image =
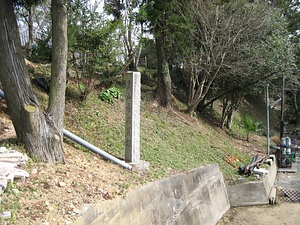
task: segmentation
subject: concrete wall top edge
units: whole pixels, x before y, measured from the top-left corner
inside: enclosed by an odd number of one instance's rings
[[[227,193],[224,181],[223,176],[217,164],[212,164],[168,177],[161,180],[150,183],[136,190],[131,192],[123,199],[117,199],[100,203],[92,207],[85,213],[72,225],[115,224],[129,224],[133,225],[146,224],[175,224],[182,225],[189,221],[189,224],[195,224],[212,225],[216,223],[230,207]]]

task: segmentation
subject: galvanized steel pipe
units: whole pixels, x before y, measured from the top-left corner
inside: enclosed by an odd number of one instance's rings
[[[74,134],[64,129],[63,128],[63,132],[64,136],[70,139],[95,153],[100,155],[106,159],[110,160],[123,167],[130,170],[133,168],[128,164],[109,154],[93,145],[77,136]]]
[[[63,128],[63,132],[64,136],[70,139],[88,149],[95,153],[100,155],[104,158],[108,160],[110,160],[119,165],[127,169],[131,170],[133,168],[130,165],[109,154],[93,145],[77,136],[74,134],[64,129]],[[1,89],[0,92],[0,97],[4,99],[5,99],[5,95],[3,91]]]

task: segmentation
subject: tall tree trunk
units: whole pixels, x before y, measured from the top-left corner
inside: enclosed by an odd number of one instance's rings
[[[127,29],[127,38],[125,34],[124,39],[125,40],[128,52],[128,56],[129,64],[128,69],[131,71],[137,71],[137,68],[135,62],[135,55],[132,42],[132,28],[133,30],[132,20],[133,19],[129,18],[129,23]]]
[[[293,98],[294,108],[296,123],[296,125],[299,125],[299,110],[297,98],[298,91],[294,90],[293,93]]]
[[[228,97],[227,99],[226,97],[222,99],[222,113],[220,125],[221,129],[223,129],[225,124],[226,117],[226,113],[228,109],[228,105],[229,103]]]
[[[31,54],[31,50],[33,43],[34,36],[33,29],[33,17],[32,19],[33,15],[32,16],[33,12],[33,6],[29,6],[28,9],[28,31],[29,39],[27,48],[29,53],[30,54]]]
[[[157,28],[155,34],[156,47],[157,65],[157,82],[156,93],[156,97],[160,105],[164,107],[169,107],[171,104],[171,78],[170,74],[168,61],[167,59],[166,50],[164,46],[165,44],[164,40],[165,38],[164,34],[159,30],[162,28]]]
[[[231,130],[233,119],[234,112],[237,111],[237,110],[241,103],[243,99],[243,94],[241,97],[240,93],[236,94],[234,93],[230,95],[229,94],[230,102],[230,103],[227,110],[226,115],[227,119],[227,123],[226,125],[229,130]]]
[[[67,34],[67,13],[66,0],[52,0],[52,54],[51,75],[50,88],[48,109],[47,111],[53,122],[60,137],[59,141],[54,141],[53,146],[58,151],[62,148],[64,115],[65,105],[66,76],[67,60],[68,45]]]
[[[2,53],[0,56],[0,78],[6,97],[7,104],[17,136],[24,145],[28,154],[38,160],[51,163],[60,162],[64,162],[64,156],[61,144],[59,149],[53,147],[52,143],[58,142],[61,143],[62,138],[56,127],[50,117],[40,110],[38,102],[34,94],[26,68],[25,62],[22,53],[20,38],[13,7],[13,1],[9,0],[2,0],[0,3],[0,46]]]
[[[233,118],[234,110],[233,109],[231,110],[230,111],[227,116],[227,127],[230,131],[232,127]]]

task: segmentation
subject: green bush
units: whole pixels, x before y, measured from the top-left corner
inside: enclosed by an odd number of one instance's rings
[[[99,94],[99,98],[103,101],[108,102],[106,103],[113,104],[114,102],[114,98],[120,99],[121,95],[121,93],[119,89],[114,86],[111,87],[105,91],[103,91]]]
[[[259,133],[263,130],[263,126],[262,122],[256,121],[253,120],[250,116],[246,114],[247,115],[242,116],[241,121],[241,125],[247,132],[247,141],[249,141],[249,137],[250,133]]]
[[[108,93],[115,98],[120,99],[121,95],[121,93],[119,89],[114,86],[113,86],[107,90]]]
[[[52,55],[52,51],[51,47],[48,43],[48,41],[40,40],[36,43],[36,44],[32,46],[32,50],[31,54],[30,59],[31,60],[35,62],[51,62]]]

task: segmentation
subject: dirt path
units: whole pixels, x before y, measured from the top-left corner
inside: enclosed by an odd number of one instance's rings
[[[300,225],[300,203],[291,203],[280,201],[278,204],[272,205],[255,206],[245,207],[240,207],[232,208],[224,215],[222,219],[217,225],[223,225],[227,224],[234,225],[246,225],[250,224],[255,225]],[[297,161],[293,166],[297,169],[296,173],[285,173],[281,172],[277,173],[276,180],[274,185],[286,189],[300,191],[300,159],[298,156]]]
[[[288,203],[285,202],[275,205],[254,206],[248,207],[239,207],[230,209],[225,215],[222,220],[218,225],[223,225],[227,224],[234,225],[282,225],[300,225],[300,204]]]

